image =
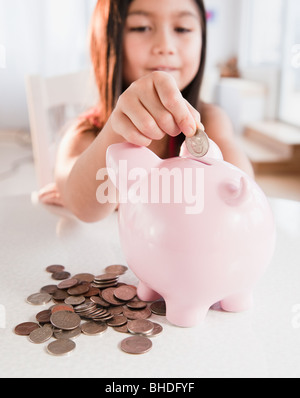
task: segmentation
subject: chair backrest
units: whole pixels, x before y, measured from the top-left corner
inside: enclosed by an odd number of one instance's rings
[[[96,87],[92,73],[88,70],[84,70],[76,73],[45,78],[37,75],[27,76],[25,80],[28,109],[34,159],[38,185],[40,188],[52,182],[54,178],[54,166],[57,147],[62,135],[62,128],[69,122],[74,119],[80,114],[96,104],[97,98],[97,92]]]

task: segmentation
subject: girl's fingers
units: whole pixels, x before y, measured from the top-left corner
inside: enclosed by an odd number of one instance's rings
[[[166,134],[161,130],[156,121],[152,116],[148,109],[146,109],[140,100],[136,99],[136,103],[135,106],[129,106],[125,111],[125,113],[135,127],[139,131],[144,135],[152,140],[161,140]]]
[[[201,116],[199,112],[187,101],[185,100],[187,106],[190,112],[193,116],[193,117],[196,122],[197,128],[199,128],[205,130],[205,129],[202,123],[201,122]]]
[[[126,141],[132,144],[139,146],[148,146],[151,144],[152,140],[141,133],[134,125],[131,121],[124,113],[120,112],[114,112],[111,117],[111,121],[114,131],[118,134],[125,138]]]
[[[176,80],[170,74],[162,72],[155,72],[152,74],[148,75],[133,83],[120,97],[111,118],[113,128],[115,132],[123,137],[126,141],[139,146],[149,146],[153,140],[162,140],[166,134],[174,137],[178,135],[182,132],[188,137],[194,136],[197,128],[202,126],[200,114],[185,100],[177,86]]]
[[[55,183],[51,183],[47,185],[42,188],[38,193],[39,197],[41,197],[46,194],[47,196],[47,194],[57,192],[57,187]]]
[[[155,89],[152,86],[152,90],[142,92],[140,96],[140,100],[143,105],[151,115],[156,122],[161,131],[169,135],[174,137],[180,134],[181,131],[176,122],[172,114],[168,112],[161,102]]]
[[[175,79],[167,73],[159,72],[154,74],[153,79],[155,88],[160,100],[163,105],[173,116],[176,123],[180,130],[188,137],[192,137],[195,133],[197,126],[196,122],[193,116],[188,107],[186,102],[178,88]]]
[[[49,193],[47,196],[46,194],[41,197],[39,197],[40,202],[47,205],[63,206],[63,203],[59,194]]]

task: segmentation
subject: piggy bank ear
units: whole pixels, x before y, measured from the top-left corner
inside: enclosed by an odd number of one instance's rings
[[[129,189],[132,184],[136,182],[137,175],[140,177],[147,176],[151,169],[157,166],[161,161],[161,159],[146,147],[140,147],[127,143],[113,144],[107,149],[106,158],[106,162],[108,174],[111,180],[116,187],[121,192],[124,187]],[[127,179],[127,182],[122,180]]]

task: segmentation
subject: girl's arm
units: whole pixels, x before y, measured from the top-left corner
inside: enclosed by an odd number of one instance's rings
[[[106,168],[106,151],[109,146],[115,143],[125,142],[123,138],[112,131],[110,119],[96,138],[94,132],[77,132],[71,129],[67,132],[60,145],[57,157],[55,175],[56,184],[61,197],[63,205],[67,208],[81,220],[87,222],[95,222],[104,218],[113,212],[118,204],[114,202],[100,205],[97,200],[96,193],[101,182],[96,180],[96,176],[99,169]],[[112,184],[108,192],[115,192],[115,187]]]
[[[202,122],[208,135],[220,148],[223,154],[224,160],[240,168],[253,178],[255,177],[253,168],[249,160],[236,141],[232,124],[227,114],[221,109],[213,105],[207,104],[203,104],[201,110]]]

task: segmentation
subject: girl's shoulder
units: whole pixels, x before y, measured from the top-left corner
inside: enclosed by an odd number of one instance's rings
[[[201,102],[198,109],[199,109],[201,116],[201,122],[205,127],[206,131],[211,139],[215,141],[219,141],[221,139],[233,139],[234,133],[233,125],[227,113],[223,109],[216,105],[207,103]]]
[[[201,102],[198,107],[199,111],[200,111],[202,120],[204,120],[208,122],[212,119],[218,118],[216,119],[221,121],[228,120],[229,118],[226,112],[220,107],[214,104],[207,103]]]

